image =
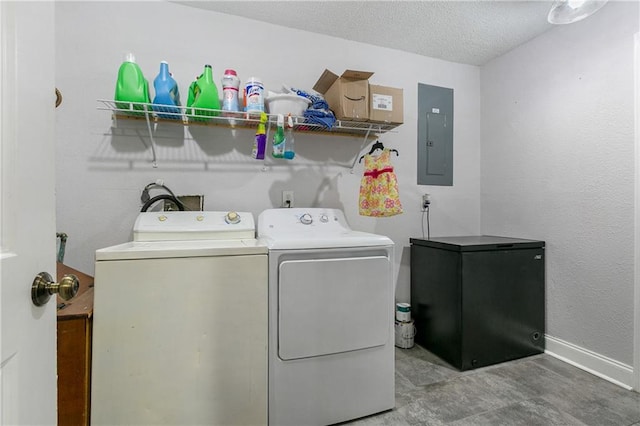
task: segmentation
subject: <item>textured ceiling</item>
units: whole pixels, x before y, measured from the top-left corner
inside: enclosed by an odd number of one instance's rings
[[[509,51],[553,27],[546,20],[552,1],[488,1],[317,1],[177,1],[186,5],[244,17],[274,24],[405,51],[464,64],[481,65]]]

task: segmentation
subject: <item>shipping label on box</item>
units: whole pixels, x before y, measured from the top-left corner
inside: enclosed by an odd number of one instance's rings
[[[372,96],[372,110],[379,110],[393,112],[393,95],[385,95],[373,93]]]
[[[385,86],[375,85],[369,85],[370,98],[371,102],[370,106],[369,117],[370,121],[397,124],[403,124],[403,89],[394,88]]]

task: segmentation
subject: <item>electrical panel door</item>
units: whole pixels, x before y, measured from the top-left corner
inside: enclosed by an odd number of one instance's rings
[[[439,87],[418,83],[418,169],[417,184],[432,185],[453,186],[453,89]]]

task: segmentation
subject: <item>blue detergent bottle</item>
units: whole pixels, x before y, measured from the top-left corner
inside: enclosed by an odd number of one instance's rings
[[[169,71],[168,61],[161,61],[159,74],[157,76],[154,80],[155,97],[153,101],[153,110],[158,112],[158,117],[172,119],[180,119],[180,108],[171,108],[175,106],[180,106],[179,92],[177,83]]]

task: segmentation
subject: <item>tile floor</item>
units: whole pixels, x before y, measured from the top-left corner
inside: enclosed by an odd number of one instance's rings
[[[379,414],[345,423],[350,426],[387,425],[391,426],[426,425],[480,426],[484,425],[533,426],[571,425],[618,426],[640,426],[640,394],[622,388],[545,354],[535,356],[465,372],[459,372],[416,344],[412,349],[396,349],[396,409]]]

